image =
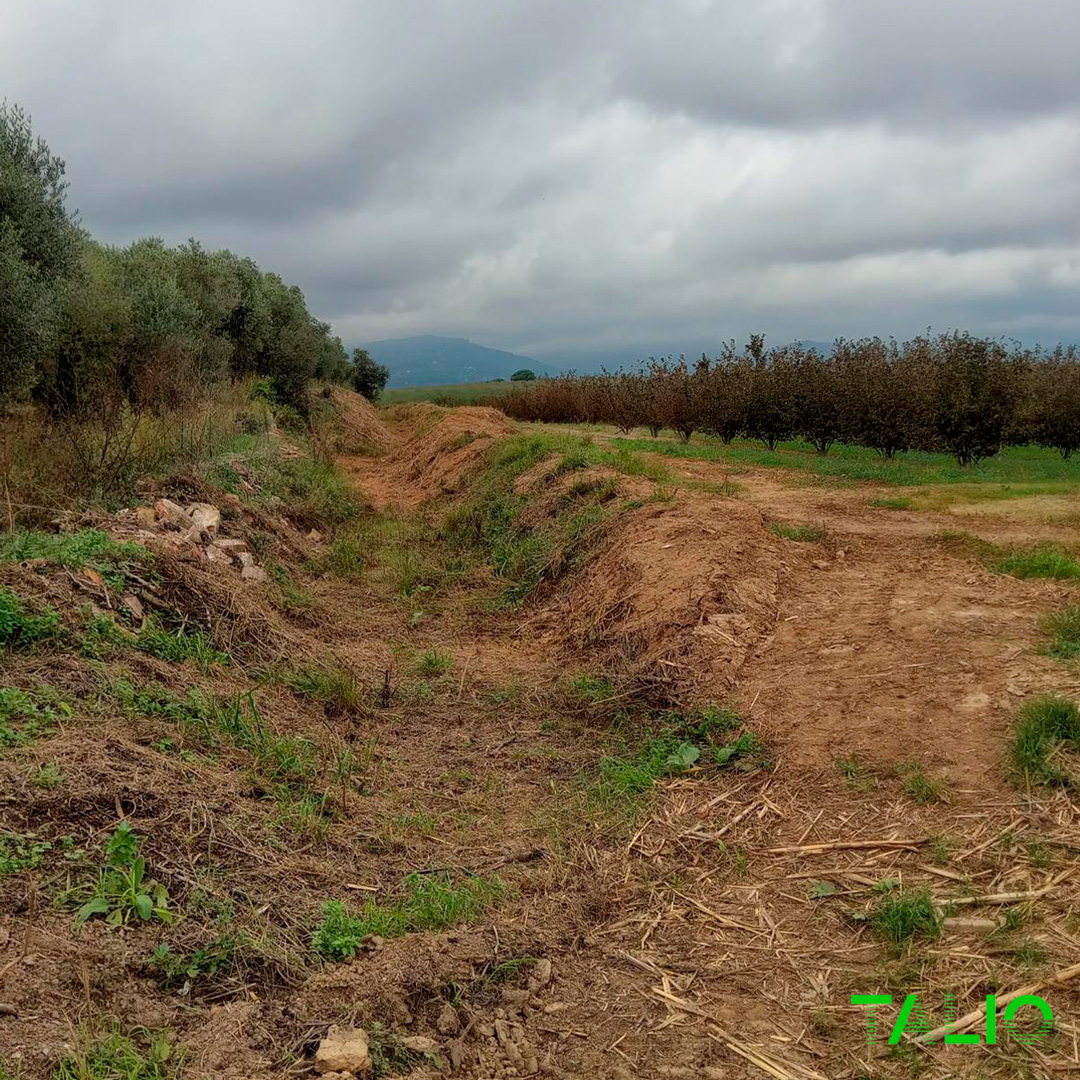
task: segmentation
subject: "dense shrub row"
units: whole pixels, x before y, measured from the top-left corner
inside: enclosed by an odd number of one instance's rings
[[[838,340],[829,355],[795,344],[766,350],[763,336],[754,336],[741,351],[731,342],[713,359],[651,361],[646,370],[541,380],[501,400],[500,405],[509,416],[528,421],[610,423],[625,432],[644,426],[655,435],[667,427],[687,441],[695,430],[729,442],[738,436],[760,440],[772,450],[781,441],[801,437],[824,455],[835,441],[871,447],[887,458],[907,448],[947,452],[966,465],[996,454],[1004,445],[1030,443],[1056,448],[1066,459],[1080,447],[1080,355],[1074,347],[1043,351],[955,332],[900,342],[871,338],[856,341]]]
[[[143,239],[125,248],[105,246],[89,238],[67,206],[63,163],[33,131],[25,112],[0,102],[0,405],[33,397],[55,416],[75,417],[128,407],[166,410],[194,396],[205,396],[220,380],[255,375],[267,378],[279,400],[303,411],[309,379],[345,380],[353,370],[340,339],[308,311],[302,291],[231,251],[206,252],[196,240],[172,249],[158,239]]]

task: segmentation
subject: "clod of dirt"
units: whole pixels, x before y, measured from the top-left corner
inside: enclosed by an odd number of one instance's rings
[[[552,964],[549,958],[540,958],[533,966],[528,979],[528,990],[534,994],[544,987],[550,982],[552,975]]]
[[[443,1035],[449,1036],[457,1034],[460,1029],[460,1019],[456,1010],[450,1003],[446,1003],[441,1011],[436,1023],[437,1030]]]
[[[357,1076],[369,1073],[372,1067],[367,1034],[360,1028],[341,1028],[335,1025],[331,1027],[317,1048],[315,1059],[316,1068],[323,1074],[343,1073]]]

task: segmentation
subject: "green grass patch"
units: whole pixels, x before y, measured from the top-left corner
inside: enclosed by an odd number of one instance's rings
[[[359,678],[353,670],[332,662],[324,664],[310,664],[288,667],[272,672],[271,677],[280,682],[296,694],[322,703],[335,705],[345,709],[359,709],[363,699],[363,686]]]
[[[948,551],[955,555],[974,559],[993,572],[1025,579],[1080,580],[1080,563],[1069,549],[1057,544],[1045,543],[1026,548],[1004,548],[962,531],[947,531],[937,535],[936,539]]]
[[[613,698],[616,694],[614,682],[610,676],[584,673],[566,680],[567,692],[576,700],[589,704],[595,704]]]
[[[83,655],[93,659],[105,659],[124,649],[135,649],[162,660],[177,663],[190,660],[196,663],[203,674],[207,674],[215,665],[228,666],[232,660],[229,654],[216,648],[211,636],[200,628],[189,628],[182,626],[168,630],[159,620],[150,618],[138,632],[131,632],[117,623],[111,615],[100,613],[91,616],[84,626],[80,649]]]
[[[58,637],[61,632],[59,613],[49,607],[38,613],[9,588],[0,585],[0,656],[5,648],[17,648],[28,647],[38,642]]]
[[[598,779],[589,791],[587,802],[602,814],[634,818],[657,783],[663,778],[724,768],[750,772],[771,766],[768,749],[755,733],[745,728],[737,713],[712,706],[688,717],[671,711],[659,714],[660,731],[635,752],[621,756],[610,755],[600,759]]]
[[[0,749],[27,746],[43,736],[51,733],[61,720],[74,715],[74,711],[68,703],[44,689],[33,693],[10,687],[0,689]]]
[[[167,1035],[150,1033],[142,1030],[138,1042],[133,1038],[114,1032],[98,1037],[88,1046],[62,1058],[53,1075],[53,1080],[168,1080],[175,1075],[181,1060]]]
[[[446,872],[431,874],[411,874],[404,880],[404,895],[391,903],[381,903],[373,899],[353,912],[342,901],[328,901],[322,908],[323,919],[313,934],[312,950],[330,961],[352,959],[371,935],[387,938],[398,937],[411,932],[440,929],[477,918],[489,906],[505,894],[505,886],[497,876],[465,878],[457,882]]]
[[[941,918],[934,905],[928,889],[913,891],[897,890],[888,892],[881,897],[870,916],[870,925],[873,931],[892,946],[898,948],[916,939],[935,940],[941,933]]]
[[[209,980],[231,970],[234,964],[237,945],[235,936],[222,933],[204,945],[182,953],[174,952],[168,941],[156,947],[151,955],[150,962],[155,971],[162,986],[168,989],[178,989],[189,988],[197,982]]]
[[[1073,580],[1080,579],[1080,563],[1072,553],[1059,545],[1046,543],[1025,551],[1014,551],[996,560],[991,567],[997,572],[1007,574],[1019,578],[1041,578],[1057,580]]]
[[[1071,605],[1060,611],[1050,614],[1042,618],[1039,625],[1040,629],[1050,640],[1041,650],[1047,655],[1060,659],[1072,659],[1080,655],[1080,605]]]
[[[35,837],[9,832],[0,832],[0,878],[10,875],[37,869],[43,865],[46,856],[53,846],[51,842],[39,840]]]
[[[155,620],[149,620],[134,638],[134,648],[160,659],[172,662],[194,661],[205,675],[214,665],[229,666],[230,655],[215,648],[211,636],[200,628],[188,629],[181,627],[174,630],[168,630]]]
[[[379,397],[378,405],[385,406],[428,402],[443,407],[490,404],[492,399],[515,391],[519,385],[509,381],[509,376],[504,380],[470,383],[391,388],[384,390]]]
[[[614,444],[632,450],[663,454],[675,458],[717,461],[729,466],[779,468],[802,471],[823,478],[841,481],[867,481],[896,486],[915,486],[945,484],[979,485],[983,484],[1014,485],[1040,484],[1040,492],[1067,494],[1080,488],[1080,478],[1075,461],[1064,461],[1054,449],[1030,446],[1008,447],[999,454],[971,466],[959,466],[951,455],[909,450],[887,460],[868,448],[838,444],[824,457],[803,441],[782,442],[773,452],[747,440],[737,440],[727,447],[720,440],[696,435],[688,444],[672,439],[612,439]],[[1009,495],[1029,494],[1026,490]]]
[[[893,498],[881,497],[870,499],[870,507],[894,510],[906,510],[911,509],[912,501],[909,497],[895,497]]]
[[[90,569],[100,574],[113,589],[120,589],[124,583],[124,565],[133,563],[143,565],[150,556],[144,546],[131,542],[116,541],[102,530],[88,529],[76,532],[55,534],[24,530],[0,537],[0,562],[19,562],[32,559],[44,559],[53,564],[74,571]]]
[[[819,542],[825,537],[825,530],[821,527],[804,523],[800,524],[794,524],[779,522],[774,522],[768,526],[770,532],[779,538],[800,542]]]
[[[1010,750],[1011,764],[1015,780],[1040,784],[1075,786],[1077,782],[1074,772],[1067,768],[1063,758],[1070,751],[1074,753],[1080,748],[1080,710],[1075,702],[1057,695],[1046,695],[1034,699],[1023,707],[1017,720]]]

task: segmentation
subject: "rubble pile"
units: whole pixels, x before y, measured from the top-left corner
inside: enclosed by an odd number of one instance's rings
[[[211,503],[195,502],[185,507],[163,497],[153,507],[143,506],[126,513],[133,514],[138,529],[137,539],[148,542],[163,542],[181,550],[196,562],[219,565],[223,568],[238,569],[241,580],[256,583],[267,580],[267,572],[257,561],[246,540],[219,536],[222,520],[221,510]],[[225,500],[239,510],[240,498],[226,494]]]

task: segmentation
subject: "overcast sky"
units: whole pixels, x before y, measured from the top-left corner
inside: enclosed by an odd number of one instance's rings
[[[677,351],[762,329],[775,338],[912,333],[931,324],[1050,340],[1080,338],[1080,8],[1078,0],[218,0],[170,4],[133,0],[1,0],[0,95],[29,109],[38,130],[67,161],[72,201],[96,237],[121,244],[148,234],[233,248],[296,282],[347,343],[422,333],[451,333],[541,358],[571,353]]]

